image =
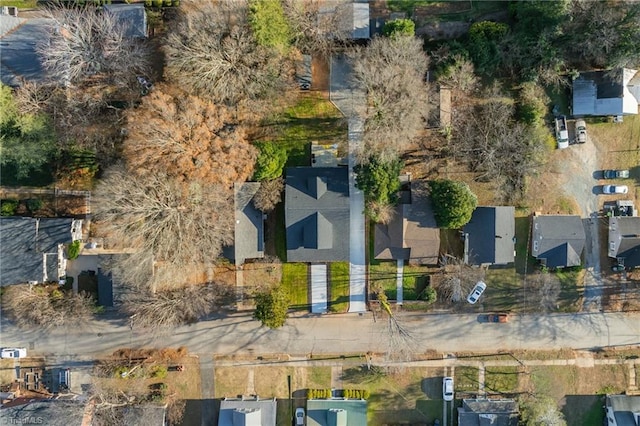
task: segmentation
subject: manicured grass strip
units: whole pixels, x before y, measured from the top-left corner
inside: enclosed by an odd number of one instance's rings
[[[485,372],[485,388],[488,393],[496,393],[500,394],[505,393],[512,393],[517,391],[519,371],[518,367],[504,366],[499,367],[486,367]]]
[[[479,387],[478,383],[479,377],[479,373],[477,367],[456,367],[455,371],[454,382],[454,388],[455,392],[462,392],[477,393]]]
[[[555,271],[555,273],[560,282],[561,288],[558,303],[558,310],[562,312],[579,312],[581,308],[582,302],[583,287],[585,270],[581,268],[566,268]]]
[[[330,291],[329,309],[333,312],[343,313],[348,311],[349,304],[350,286],[349,282],[350,276],[349,274],[350,270],[348,262],[334,262],[329,265]]]
[[[396,290],[396,271],[397,269],[395,261],[381,261],[376,264],[370,264],[369,269],[369,281],[373,291],[379,288],[383,289],[385,293]]]
[[[304,263],[286,263],[282,265],[282,285],[288,292],[290,296],[290,308],[295,309],[307,309],[309,305],[308,286],[308,265]]]

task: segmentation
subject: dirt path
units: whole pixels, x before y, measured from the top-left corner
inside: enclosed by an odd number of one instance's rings
[[[601,271],[600,258],[599,225],[598,220],[599,202],[597,194],[594,188],[598,185],[593,174],[599,167],[599,161],[600,153],[594,140],[590,138],[584,145],[573,145],[561,152],[557,151],[561,163],[559,167],[563,171],[562,175],[564,192],[570,197],[574,199],[584,220],[586,237],[585,254],[585,265],[586,271],[584,284],[585,285],[582,311],[602,311],[602,302],[603,284]]]

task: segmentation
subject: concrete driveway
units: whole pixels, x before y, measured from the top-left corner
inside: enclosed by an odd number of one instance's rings
[[[350,222],[350,297],[349,312],[366,312],[366,269],[365,236],[364,195],[356,186],[355,174],[353,170],[356,163],[357,153],[362,140],[364,121],[357,116],[358,106],[363,104],[365,99],[363,91],[355,86],[350,77],[351,69],[344,57],[332,57],[330,68],[330,97],[332,101],[348,119],[348,131],[349,153],[348,157],[349,171]]]

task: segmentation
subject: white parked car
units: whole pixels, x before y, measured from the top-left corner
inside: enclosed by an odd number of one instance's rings
[[[296,409],[295,414],[295,422],[296,426],[303,426],[305,423],[305,412],[304,408],[300,407]]]
[[[486,285],[484,282],[480,281],[478,282],[477,282],[470,294],[469,294],[467,298],[467,302],[471,304],[475,304],[486,289]]]
[[[581,119],[575,121],[576,142],[581,144],[586,142],[587,138],[587,134],[586,125],[585,121]]]
[[[443,380],[443,399],[446,401],[452,401],[454,397],[454,381],[452,377],[444,377]]]
[[[604,194],[624,194],[628,193],[628,187],[625,185],[603,185],[602,190]]]
[[[0,358],[23,358],[27,356],[27,352],[26,348],[2,348],[0,351]]]

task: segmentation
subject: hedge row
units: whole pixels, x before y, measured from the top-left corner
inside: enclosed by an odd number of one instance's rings
[[[329,399],[332,397],[332,393],[331,389],[308,389],[307,392],[307,399]]]
[[[370,393],[368,390],[354,389],[345,389],[344,392],[344,397],[348,399],[367,399],[370,397]]]

